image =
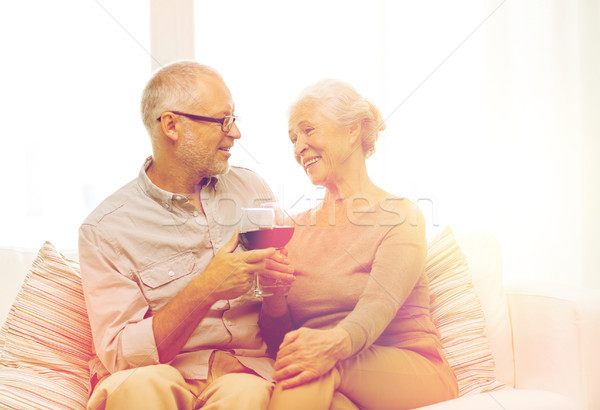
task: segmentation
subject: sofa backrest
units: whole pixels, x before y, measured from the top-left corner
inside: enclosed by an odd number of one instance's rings
[[[0,249],[0,323],[4,323],[9,310],[18,292],[22,285],[26,274],[37,254],[37,250],[29,249],[5,247]]]
[[[507,298],[502,281],[502,259],[501,248],[497,240],[492,234],[485,232],[464,232],[456,234],[457,242],[467,259],[472,277],[474,289],[480,300],[485,317],[486,325],[486,331],[496,366],[497,379],[514,388],[515,382],[514,354],[512,343],[512,331],[509,314]]]
[[[37,254],[39,249],[33,249],[10,247],[0,247],[0,325],[4,322],[11,307]],[[70,249],[62,252],[67,258],[73,259],[77,259],[77,251]]]

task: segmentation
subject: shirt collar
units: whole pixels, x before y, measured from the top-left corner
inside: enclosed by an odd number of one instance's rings
[[[164,208],[170,210],[173,203],[171,202],[180,200],[184,195],[182,194],[169,192],[160,188],[152,183],[146,172],[152,163],[153,159],[150,155],[145,161],[139,173],[138,179],[141,189],[149,196]],[[212,189],[217,189],[217,184],[221,175],[204,179],[202,182],[202,186],[207,186]]]

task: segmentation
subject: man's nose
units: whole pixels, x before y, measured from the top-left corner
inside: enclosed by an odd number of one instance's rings
[[[238,127],[236,123],[234,122],[231,127],[231,128],[227,134],[229,136],[235,139],[237,139],[241,138],[241,132]]]

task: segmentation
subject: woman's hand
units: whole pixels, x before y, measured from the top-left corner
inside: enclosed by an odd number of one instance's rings
[[[263,297],[262,308],[263,312],[272,317],[279,317],[283,315],[287,312],[287,304],[286,297],[295,279],[293,275],[293,267],[287,264],[287,269],[290,274],[282,278],[281,274],[275,277],[271,275],[267,271],[261,272],[260,277],[261,286],[273,295]],[[272,258],[274,263],[283,262],[289,264],[287,249],[284,248],[279,250]]]
[[[266,286],[270,286],[281,285],[289,290],[289,288],[295,280],[294,269],[290,264],[290,262],[287,256],[288,254],[286,249],[279,249],[265,260],[265,269],[259,272],[261,282]]]
[[[335,328],[324,330],[301,328],[286,334],[278,352],[274,368],[273,379],[281,384],[283,389],[295,387],[310,382],[331,370],[339,360],[345,359],[351,355],[351,342],[349,333],[341,328]]]

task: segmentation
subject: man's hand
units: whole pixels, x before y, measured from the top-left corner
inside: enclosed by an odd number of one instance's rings
[[[239,236],[236,232],[225,245],[219,250],[202,275],[197,276],[196,280],[202,283],[211,290],[211,300],[233,299],[247,292],[250,288],[256,273],[269,280],[290,283],[294,280],[293,270],[286,257],[275,249],[271,248],[234,253],[238,244]]]
[[[352,347],[349,333],[341,328],[335,328],[324,330],[301,328],[287,333],[278,352],[274,368],[273,379],[281,384],[283,389],[294,387],[310,382],[331,370],[338,362],[350,356]]]
[[[248,291],[257,272],[267,271],[271,275],[283,275],[294,276],[289,273],[282,273],[290,270],[289,263],[282,255],[276,256],[277,252],[274,248],[244,252],[234,253],[238,243],[238,237],[237,232],[217,253],[204,272],[197,276],[163,308],[154,314],[152,323],[155,340],[158,350],[160,361],[165,363],[173,359],[180,351],[194,330],[207,314],[214,303],[222,299],[234,299]]]

